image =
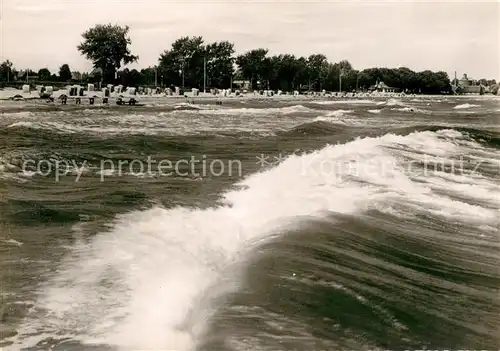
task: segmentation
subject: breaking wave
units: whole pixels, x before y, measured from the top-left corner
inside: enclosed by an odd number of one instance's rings
[[[225,310],[223,297],[235,294],[245,286],[246,272],[265,247],[275,245],[274,256],[286,255],[287,249],[278,243],[291,240],[302,232],[310,240],[302,242],[304,252],[287,257],[290,262],[301,261],[294,271],[280,271],[281,284],[298,287],[313,286],[318,289],[306,296],[308,290],[296,290],[296,299],[277,300],[276,304],[298,303],[301,309],[284,309],[281,314],[272,313],[273,304],[260,305],[257,300],[232,311],[233,319],[253,321],[257,310],[264,323],[256,330],[240,329],[228,320],[234,335],[254,334],[238,338],[240,343],[257,347],[262,343],[276,347],[280,341],[272,336],[288,324],[287,334],[315,345],[323,345],[320,336],[311,334],[304,324],[312,313],[322,314],[325,321],[334,325],[329,346],[338,348],[381,345],[367,315],[375,315],[390,332],[385,344],[392,348],[416,347],[424,329],[411,323],[410,313],[419,313],[438,323],[470,331],[470,337],[492,342],[495,330],[488,328],[499,316],[483,314],[485,329],[472,331],[465,309],[449,309],[455,291],[472,296],[479,294],[497,309],[493,291],[474,292],[458,279],[450,282],[430,261],[423,260],[420,252],[388,251],[389,242],[383,254],[375,248],[383,242],[369,236],[363,237],[355,229],[348,237],[340,230],[326,233],[324,228],[334,227],[347,218],[352,218],[351,228],[364,226],[364,218],[374,211],[381,215],[372,219],[378,233],[395,244],[399,239],[388,234],[397,229],[411,247],[420,239],[428,245],[439,241],[457,261],[453,267],[443,262],[444,258],[436,254],[434,263],[446,270],[457,270],[467,249],[458,240],[473,240],[478,245],[494,247],[497,238],[460,233],[448,237],[446,233],[404,224],[427,218],[443,219],[443,223],[459,223],[464,229],[472,226],[495,227],[498,223],[500,191],[496,182],[484,171],[471,172],[471,167],[459,174],[437,169],[424,173],[424,157],[451,163],[466,152],[470,160],[476,157],[491,158],[491,170],[500,171],[498,150],[491,150],[470,136],[473,131],[443,130],[414,132],[407,135],[387,134],[379,137],[361,138],[344,144],[330,145],[310,153],[291,156],[275,167],[250,176],[222,195],[225,205],[214,205],[207,209],[180,207],[169,209],[159,207],[122,215],[109,224],[109,229],[88,240],[78,242],[39,292],[39,298],[20,330],[17,340],[28,346],[47,339],[70,339],[79,343],[131,349],[165,349],[188,350],[215,342],[210,335],[222,335],[231,329],[219,329],[219,333],[211,333],[212,328],[223,328],[225,324],[213,325],[212,320]],[[484,279],[494,276],[495,262],[492,258],[489,263],[478,267]],[[312,122],[299,128],[331,128],[327,122]],[[358,322],[348,318],[348,308],[366,311],[357,315]],[[442,290],[435,294],[422,288],[424,282]],[[328,291],[343,300],[326,302]],[[339,330],[350,328],[351,334],[347,340]],[[420,269],[416,260],[432,268]],[[409,168],[410,160],[417,163],[414,169]],[[279,289],[273,283],[265,289]],[[471,299],[472,307],[482,307]],[[313,250],[316,241],[324,243]],[[318,298],[322,305],[314,306]]]

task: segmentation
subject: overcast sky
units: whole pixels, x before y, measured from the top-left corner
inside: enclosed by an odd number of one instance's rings
[[[201,35],[208,41],[227,40],[232,41],[238,54],[253,48],[266,47],[273,53],[289,53],[306,56],[313,53],[323,53],[333,62],[347,58],[356,69],[378,66],[393,67],[406,66],[414,70],[444,70],[452,76],[455,69],[460,76],[465,73],[474,78],[500,78],[499,37],[500,6],[498,1],[393,1],[293,1],[273,0],[267,1],[243,0],[210,1],[122,0],[0,0],[2,4],[0,50],[1,60],[10,59],[18,69],[46,67],[55,72],[61,64],[68,63],[72,70],[87,71],[92,66],[75,48],[81,40],[81,33],[94,24],[110,22],[129,25],[133,53],[140,55],[139,63],[129,67],[145,67],[156,64],[160,53],[167,49],[174,40],[182,36]]]

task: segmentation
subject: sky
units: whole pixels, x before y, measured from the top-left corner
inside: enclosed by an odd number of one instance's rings
[[[362,1],[356,0],[332,1],[324,0],[318,1],[200,0],[196,1],[137,0],[1,0],[0,33],[0,60],[10,59],[17,69],[30,68],[36,70],[45,67],[56,73],[63,63],[69,63],[71,70],[90,71],[93,65],[75,49],[82,40],[81,34],[92,25],[110,23],[130,26],[131,50],[140,57],[138,63],[127,66],[133,69],[157,65],[159,55],[181,36],[203,36],[206,42],[225,40],[232,41],[238,54],[254,48],[268,48],[271,54],[291,53],[301,57],[323,52],[332,63],[346,58],[357,69],[376,67],[408,67],[416,71],[428,69],[435,71],[443,70],[453,77],[455,70],[460,78],[466,72],[470,78],[500,79],[500,4],[499,0],[479,1]]]

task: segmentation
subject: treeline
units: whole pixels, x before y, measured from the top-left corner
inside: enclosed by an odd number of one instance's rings
[[[71,71],[68,64],[63,64],[56,73],[51,72],[48,68],[43,68],[36,70],[32,69],[18,70],[11,61],[7,60],[0,64],[0,86],[10,85],[17,86],[17,85],[42,83],[54,83],[62,85],[73,83],[97,83],[102,82],[102,73],[99,69],[89,73],[81,73],[77,71]],[[122,84],[128,86],[150,85],[151,86],[155,85],[155,68],[148,68],[138,71],[134,69],[133,70],[125,69],[117,72],[117,79],[110,80],[110,83]],[[157,84],[161,84],[160,79]]]
[[[386,85],[404,91],[419,93],[449,93],[451,89],[450,81],[446,72],[434,72],[430,71],[416,72],[404,67],[395,69],[383,68],[371,68],[360,71],[354,69],[346,59],[337,63],[330,63],[324,54],[317,54],[306,57],[297,57],[291,54],[270,55],[267,49],[262,48],[249,51],[239,56],[235,56],[234,45],[226,41],[204,44],[203,37],[184,37],[175,41],[170,48],[160,55],[158,69],[166,85],[170,85],[203,88],[204,84],[204,66],[206,71],[206,87],[228,88],[233,80],[248,80],[252,89],[265,89],[289,91],[295,90],[330,91],[350,91],[367,90],[382,80]]]
[[[70,82],[72,79],[72,73],[68,64],[63,64],[57,73],[52,73],[48,68],[42,68],[36,71],[32,69],[20,70],[16,69],[11,61],[7,60],[0,64],[0,82],[4,83],[17,82],[37,81],[52,82]]]
[[[296,90],[303,91],[353,91],[368,90],[378,83],[383,82],[388,86],[405,92],[430,94],[451,93],[451,82],[446,72],[435,72],[429,71],[415,72],[406,67],[394,68],[370,68],[358,71],[347,60],[331,63],[324,54],[315,54],[308,57],[297,57],[292,54],[271,55],[266,48],[255,49],[239,55],[235,55],[234,44],[227,41],[205,43],[202,37],[183,37],[173,42],[159,57],[157,66],[139,70],[119,69],[123,66],[137,61],[139,57],[131,53],[129,48],[131,41],[128,35],[129,27],[109,24],[94,26],[82,34],[83,42],[76,48],[92,62],[95,69],[91,74],[83,74],[74,79],[83,82],[121,84],[128,86],[177,86],[187,88],[215,88],[224,89],[248,84],[250,89],[264,89],[288,91]],[[72,75],[68,65],[62,65],[57,75],[44,68],[27,74],[36,75],[38,80],[68,82],[72,80]],[[0,82],[6,82],[13,77],[22,80],[16,73],[11,62],[7,61],[0,65]]]

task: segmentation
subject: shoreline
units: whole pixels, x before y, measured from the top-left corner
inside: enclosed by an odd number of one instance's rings
[[[167,110],[198,109],[198,105],[217,105],[217,102],[222,102],[219,106],[242,107],[255,104],[259,105],[267,103],[290,103],[294,102],[298,104],[320,101],[329,101],[340,104],[361,103],[356,101],[368,100],[373,101],[382,101],[390,99],[396,99],[404,101],[415,99],[441,99],[445,98],[464,99],[470,98],[483,100],[496,99],[500,97],[495,95],[480,95],[474,96],[452,95],[419,95],[395,96],[373,95],[347,96],[280,95],[269,96],[256,95],[228,96],[201,95],[195,97],[173,96],[162,96],[138,95],[139,102],[136,106],[122,105],[116,105],[116,97],[111,97],[108,104],[100,103],[101,98],[96,98],[96,102],[91,105],[87,96],[82,97],[81,104],[77,105],[72,96],[64,106],[57,98],[52,102],[35,96],[22,100],[0,99],[0,113],[30,112],[39,111],[45,112],[58,111],[67,111],[91,109],[131,110],[144,109],[153,110],[157,109],[163,111]]]

